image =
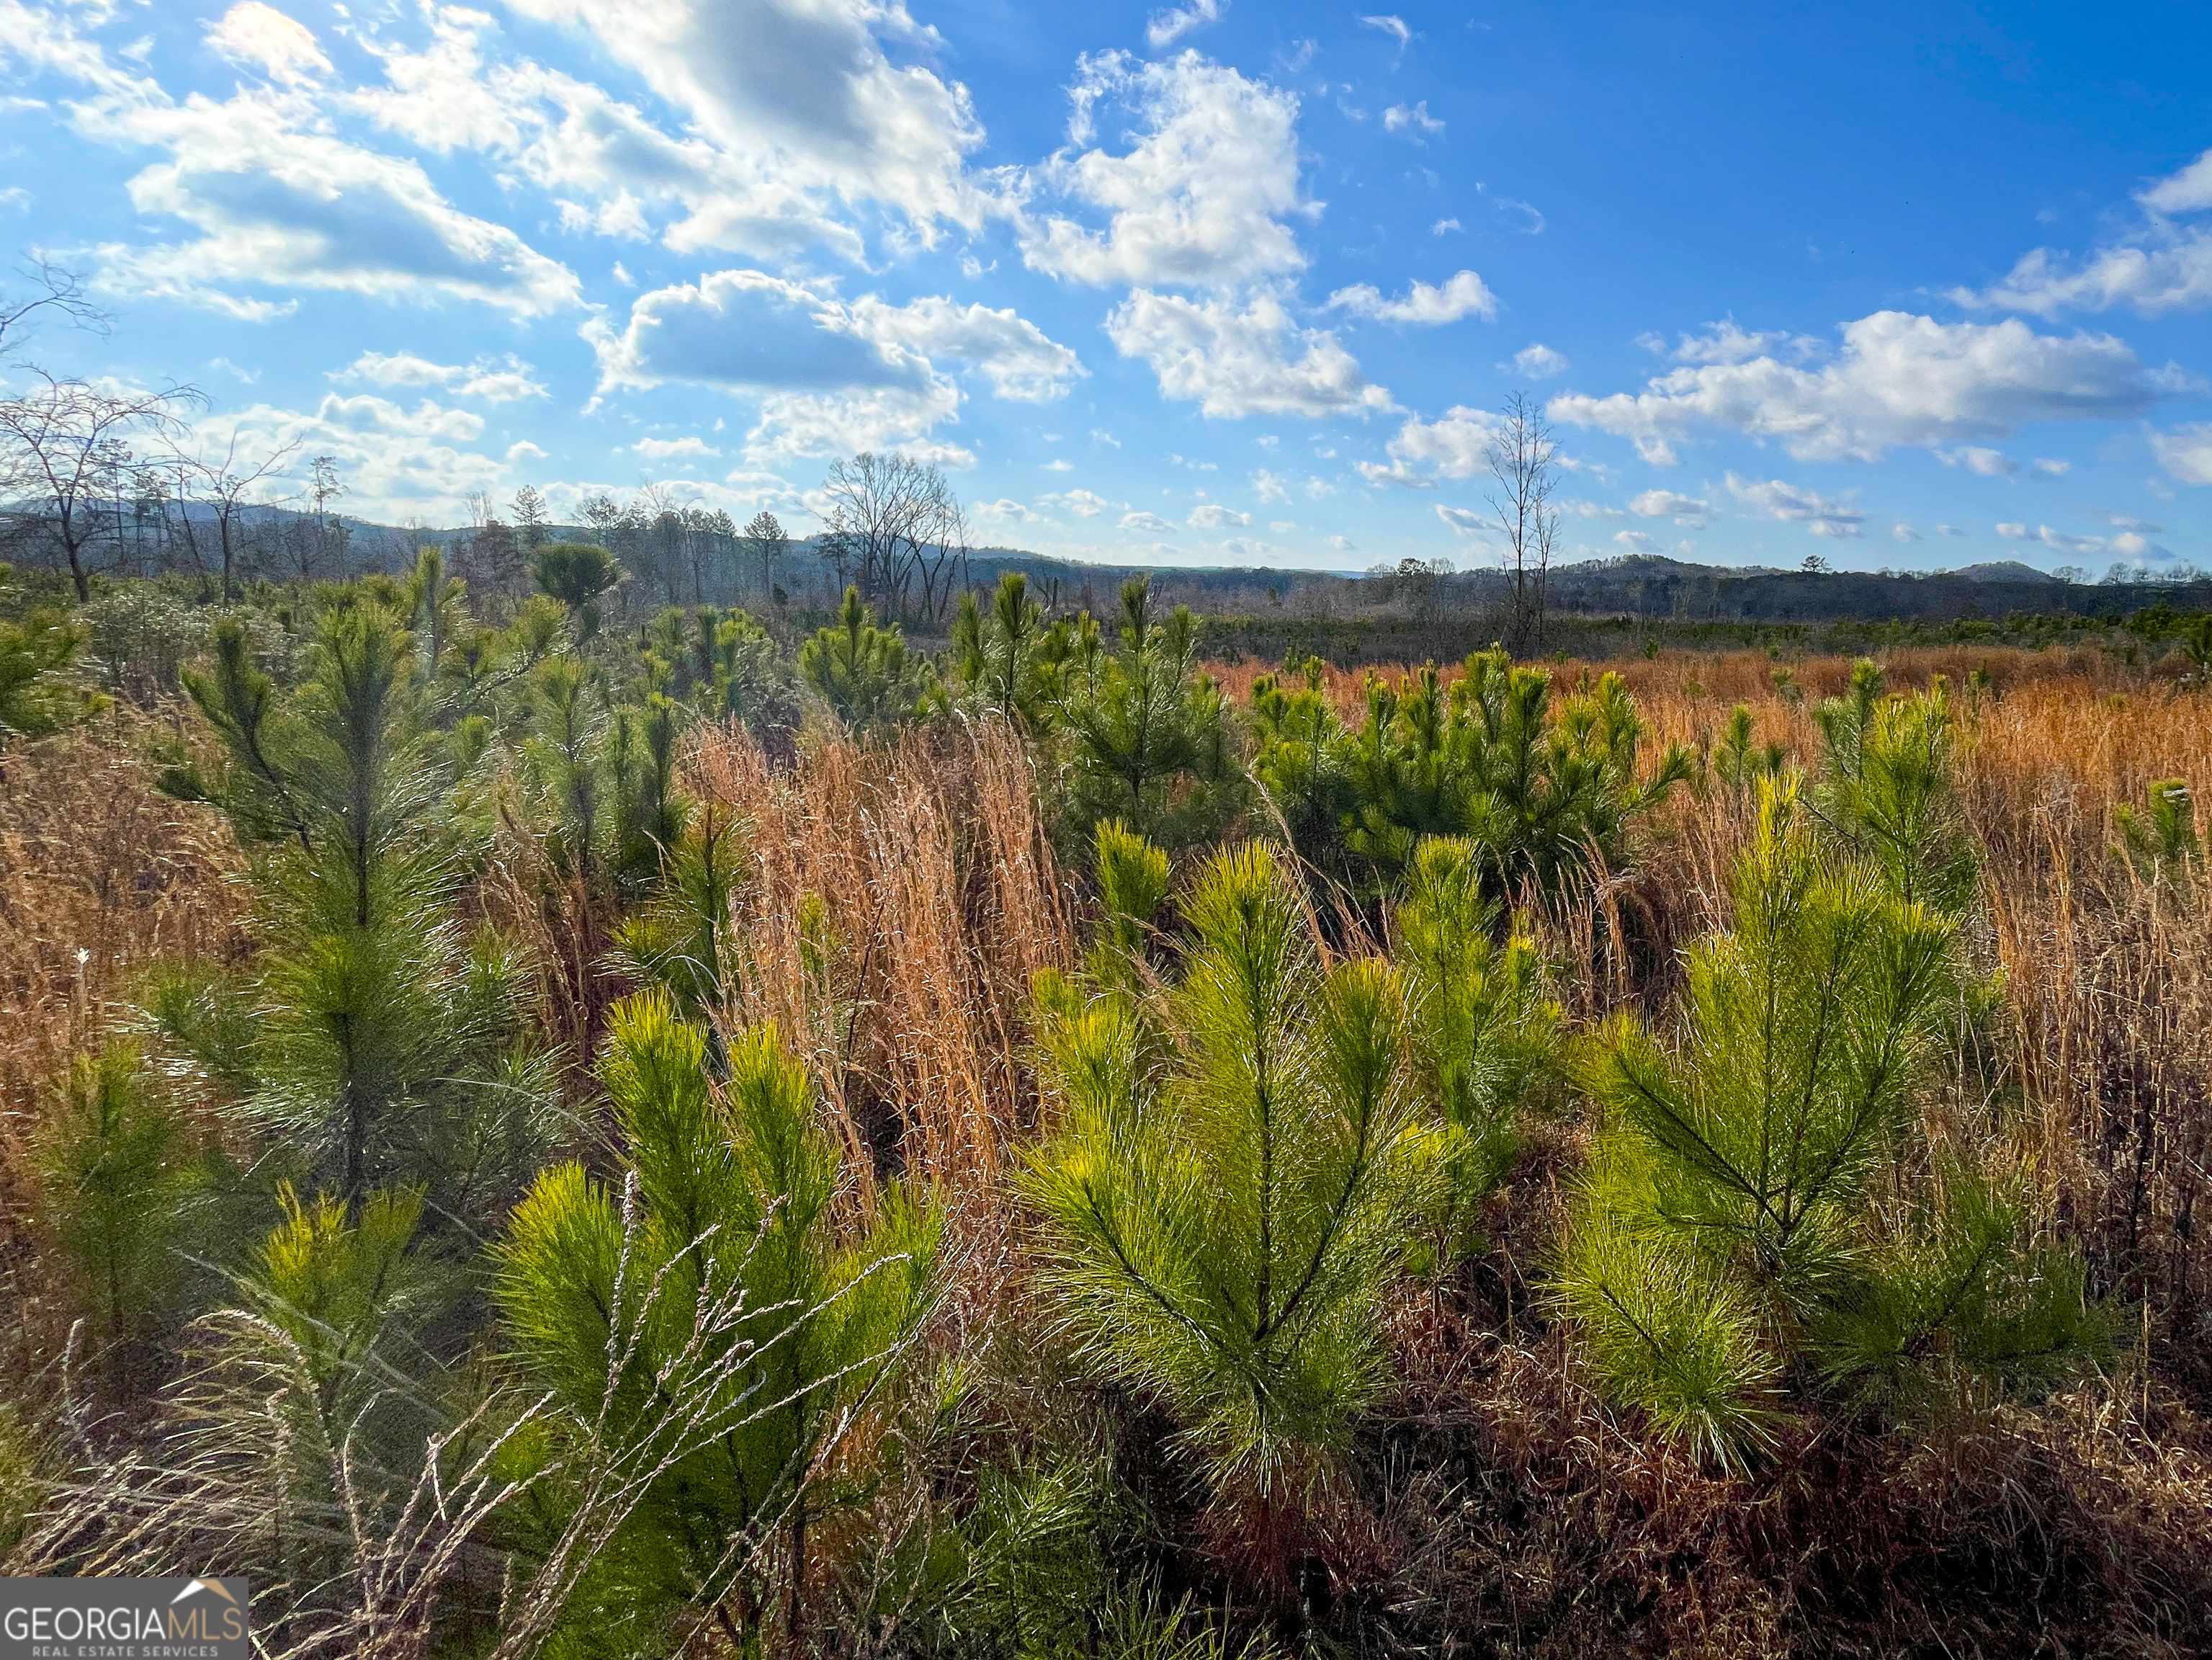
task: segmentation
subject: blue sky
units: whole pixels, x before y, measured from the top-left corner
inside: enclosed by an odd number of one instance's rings
[[[1490,562],[1483,447],[1494,410],[1516,388],[1542,399],[1564,444],[1566,556],[1653,550],[1719,562],[1931,569],[2014,556],[2047,567],[2212,562],[2212,14],[2200,4],[1521,5],[1018,4],[1010,0],[0,0],[0,246],[82,271],[117,321],[105,338],[49,329],[35,349],[51,368],[204,390],[207,435],[337,455],[359,515],[454,523],[470,495],[537,484],[555,503],[647,485],[811,530],[807,502],[831,457],[865,447],[925,454],[950,469],[980,542],[1124,561],[1354,567],[1408,555]]]

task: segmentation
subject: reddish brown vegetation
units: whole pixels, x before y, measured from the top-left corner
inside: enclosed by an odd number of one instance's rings
[[[1645,1439],[1586,1389],[1534,1290],[1578,1135],[1571,1117],[1548,1125],[1499,1207],[1488,1256],[1437,1289],[1410,1289],[1393,1325],[1401,1386],[1358,1459],[1362,1486],[1308,1520],[1307,1608],[1329,1631],[1395,1652],[2186,1655],[2212,1651],[2212,1436],[2197,1413],[2211,1396],[2212,886],[2150,879],[2110,854],[2114,809],[2164,775],[2212,783],[2212,721],[2202,696],[2081,655],[1945,651],[1903,654],[1887,666],[1893,687],[1946,675],[1960,690],[1966,801],[1984,855],[1987,958],[2003,975],[1994,1115],[2040,1173],[2051,1223],[2081,1242],[2101,1291],[2140,1310],[2141,1339],[2115,1375],[2038,1407],[1971,1409],[1933,1438],[1884,1433],[1871,1423],[1808,1425],[1758,1474],[1725,1478]],[[1075,896],[1054,863],[1024,751],[1008,730],[940,724],[884,749],[814,740],[785,769],[739,734],[709,734],[691,757],[692,787],[747,820],[748,874],[735,915],[743,964],[731,1020],[776,1022],[814,1061],[842,1133],[874,1169],[926,1172],[954,1195],[957,1283],[946,1313],[975,1377],[978,1445],[1018,1446],[1071,1421],[1120,1424],[1122,1475],[1189,1529],[1161,1546],[1175,1587],[1217,1602],[1237,1600],[1237,1541],[1209,1529],[1158,1466],[1142,1414],[1116,1414],[1040,1358],[1042,1315],[1027,1288],[1006,1171],[1036,1126],[1025,1053],[1029,977],[1076,954]],[[19,1310],[37,1287],[25,1207],[25,1133],[65,1057],[94,1043],[137,970],[158,953],[222,954],[239,943],[238,854],[207,815],[153,790],[139,726],[115,719],[9,756],[0,809],[0,1248]],[[1717,921],[1743,824],[1720,791],[1678,796],[1636,867],[1548,927],[1580,1012],[1663,992],[1672,949]],[[1635,661],[1623,669],[1656,737],[1709,743],[1737,702],[1802,758],[1815,747],[1808,703],[1846,682],[1844,660],[1800,661],[1779,685],[1768,659],[1748,654]],[[1358,677],[1334,674],[1341,700],[1357,704]]]

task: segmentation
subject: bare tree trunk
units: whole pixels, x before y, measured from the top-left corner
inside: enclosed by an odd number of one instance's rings
[[[1486,457],[1495,486],[1488,498],[1507,544],[1503,557],[1510,584],[1510,611],[1504,642],[1514,657],[1526,656],[1540,646],[1548,585],[1548,567],[1559,516],[1551,502],[1559,479],[1559,443],[1540,406],[1525,392],[1515,392],[1509,400],[1487,446]]]

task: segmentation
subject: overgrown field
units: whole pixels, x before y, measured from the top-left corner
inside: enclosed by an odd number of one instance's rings
[[[795,642],[734,611],[629,616],[604,553],[558,544],[539,554],[540,596],[482,615],[431,554],[408,580],[289,590],[221,615],[121,588],[82,613],[0,623],[0,1572],[246,1573],[267,1651],[306,1656],[2177,1655],[2212,1652],[2212,897],[2192,788],[2212,779],[2212,697],[2181,660],[2071,648],[1901,650],[1878,663],[1742,653],[1392,671],[1207,669],[1203,628],[1129,590],[1118,617],[1045,617],[1016,579],[963,614],[945,660],[927,662],[860,605]]]

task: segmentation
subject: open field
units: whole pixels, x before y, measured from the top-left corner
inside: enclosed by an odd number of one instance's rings
[[[671,751],[687,840],[726,827],[729,884],[710,891],[715,974],[695,1006],[726,1046],[770,1030],[805,1078],[846,1238],[875,1237],[921,1192],[940,1216],[926,1290],[882,1375],[786,1475],[813,1525],[738,1523],[720,1590],[659,1590],[651,1628],[708,1654],[749,1633],[781,1651],[1018,1652],[1024,1607],[1071,1620],[1041,1652],[1137,1652],[1121,1643],[1334,1645],[1391,1652],[2186,1654],[2210,1642],[2212,1256],[2202,1223],[2212,1151],[2212,894],[2193,866],[2116,853],[2156,780],[2212,777],[2212,721],[2186,678],[2084,651],[1902,653],[1885,664],[1885,696],[1948,684],[1948,789],[1974,869],[1954,947],[1989,990],[1931,1051],[1868,1226],[1907,1228],[1927,1184],[1964,1180],[1933,1149],[2016,1173],[2026,1234],[2075,1262],[2107,1345],[2034,1388],[2002,1388],[1931,1347],[1889,1405],[1797,1383],[1747,1453],[1720,1456],[1620,1396],[1554,1286],[1600,1136],[1577,1057],[1609,1013],[1632,1008],[1672,1029],[1692,945],[1738,922],[1732,875],[1756,840],[1754,798],[1723,781],[1722,739],[1740,704],[1754,744],[1818,771],[1850,660],[1668,654],[1619,666],[1643,725],[1643,768],[1679,743],[1689,774],[1592,867],[1518,891],[1565,1036],[1510,1101],[1510,1153],[1478,1188],[1465,1245],[1376,1259],[1370,1383],[1260,1489],[1216,1469],[1182,1383],[1146,1383],[1094,1347],[1036,1172],[1069,1129],[1069,1078],[1042,1054],[1033,983],[1101,975],[1099,893],[1065,816],[1083,783],[1079,706],[1012,724],[973,665],[923,718],[840,722],[811,691],[797,730],[692,718]],[[13,1304],[4,1541],[16,1571],[149,1565],[185,1549],[266,1578],[295,1652],[530,1652],[610,1593],[559,1554],[583,1515],[632,1551],[643,1512],[568,1511],[584,1447],[554,1465],[466,1465],[471,1435],[556,1436],[558,1403],[535,1404],[509,1294],[469,1265],[510,1229],[503,1195],[451,1222],[426,1215],[406,1253],[459,1277],[428,1303],[299,1318],[274,1284],[266,1182],[323,1179],[149,988],[149,973],[185,964],[284,994],[263,965],[302,947],[270,870],[287,857],[173,781],[183,754],[212,772],[222,748],[189,702],[125,700],[52,737],[11,745],[0,812],[5,1277]],[[497,930],[515,964],[513,1017],[551,1116],[514,1179],[569,1154],[617,1183],[644,1133],[605,1055],[638,1039],[623,996],[665,973],[624,928],[696,875],[595,885],[531,769],[546,760],[544,715],[512,705],[514,727],[437,797],[446,842],[437,905]],[[60,1081],[124,1035],[149,1059],[175,1143],[144,1175],[227,1171],[167,1225],[197,1262],[149,1308],[84,1277],[105,1243],[76,1220]],[[1397,948],[1394,912],[1314,870],[1305,889],[1323,957]],[[337,1444],[248,1469],[222,1449],[251,1421],[307,1429],[318,1389],[350,1403]],[[1211,841],[1281,835],[1280,804],[1243,798],[1175,858],[1196,872]],[[373,1315],[378,1383],[325,1356],[313,1335]],[[1237,755],[1253,757],[1251,667],[1219,670]],[[502,1605],[483,1576],[501,1562],[550,1574],[540,1596]],[[402,1374],[436,1396],[428,1423],[396,1423],[386,1395]],[[1194,921],[1166,916],[1146,975],[1171,976]],[[273,1503],[304,1529],[278,1570],[258,1522]],[[1361,679],[1332,670],[1324,693],[1358,727]],[[457,1489],[441,1509],[410,1470],[434,1467]],[[312,1520],[334,1503],[361,1518],[339,1539]],[[1075,1616],[1101,1596],[1121,1599],[1115,1626]],[[289,1336],[268,1353],[236,1321]]]
[[[1979,4],[1342,7],[1302,0],[1008,5],[949,0],[0,0],[0,1655],[460,1660],[2212,1660],[2212,157],[2203,92],[2212,7]]]

